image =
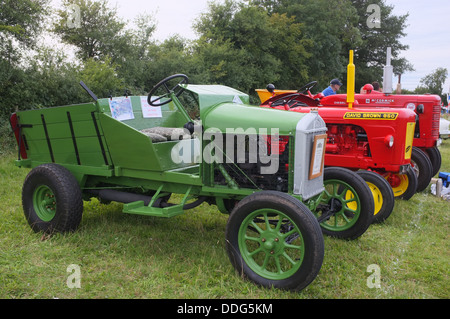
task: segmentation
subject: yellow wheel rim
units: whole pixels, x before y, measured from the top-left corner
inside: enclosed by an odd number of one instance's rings
[[[378,214],[383,204],[383,197],[381,192],[379,188],[373,184],[369,182],[366,182],[370,189],[372,193],[374,201],[374,215]]]
[[[348,208],[352,210],[356,210],[357,208],[357,203],[356,201],[352,201],[346,204]],[[354,197],[354,196],[353,192],[349,191],[347,191],[345,195],[345,200],[353,199]]]
[[[371,191],[374,201],[374,215],[376,215],[380,210],[383,204],[383,197],[381,192],[379,188],[373,184],[369,182],[366,182],[366,183]],[[356,210],[357,208],[357,203],[355,202],[351,202],[346,205],[351,209]],[[351,199],[354,197],[353,193],[349,191],[347,191],[345,197],[346,200]]]
[[[408,188],[409,186],[409,180],[406,174],[391,174],[397,176],[400,180],[400,181],[397,186],[393,186],[391,183],[391,185],[394,195],[394,197],[398,197],[404,194]],[[385,178],[389,183],[389,175],[390,177],[389,173]]]

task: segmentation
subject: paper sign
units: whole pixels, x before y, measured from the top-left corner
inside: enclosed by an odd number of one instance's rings
[[[151,118],[162,117],[161,107],[159,106],[156,107],[154,106],[149,105],[147,100],[147,96],[141,96],[141,103],[142,113],[144,118]]]
[[[134,119],[133,109],[132,108],[131,99],[128,97],[115,97],[111,99],[109,99],[109,103],[111,114],[113,118],[121,121],[130,119]]]

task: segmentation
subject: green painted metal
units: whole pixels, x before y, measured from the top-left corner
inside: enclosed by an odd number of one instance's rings
[[[119,121],[112,116],[110,105],[111,99],[99,99],[94,103],[89,103],[29,111],[21,111],[17,113],[20,123],[30,125],[21,129],[26,142],[28,159],[19,159],[15,165],[32,168],[45,163],[54,162],[67,168],[76,178],[82,190],[105,188],[136,189],[169,193],[185,194],[181,204],[162,208],[145,205],[141,202],[135,202],[124,205],[124,212],[129,213],[166,217],[175,216],[182,212],[184,203],[189,196],[206,196],[219,198],[218,202],[224,212],[224,200],[231,199],[239,200],[259,190],[256,184],[254,188],[242,188],[231,178],[220,164],[214,163],[174,162],[172,152],[175,147],[185,143],[194,149],[195,143],[201,143],[201,153],[210,141],[199,139],[176,141],[154,142],[140,130],[156,127],[181,128],[190,119],[179,100],[172,95],[173,101],[161,107],[161,116],[144,117],[142,107],[146,97],[130,96],[133,118]],[[222,133],[228,133],[228,129],[238,129],[245,134],[252,134],[251,128],[260,134],[264,128],[270,134],[272,129],[277,129],[280,135],[290,135],[292,140],[298,123],[305,114],[280,111],[241,104],[250,102],[248,95],[228,87],[217,85],[187,85],[186,90],[196,95],[200,110],[201,124],[205,130],[213,128]],[[214,182],[214,175],[217,169],[227,181],[229,185],[219,185]],[[289,189],[292,194],[292,171],[289,175]],[[293,160],[292,149],[290,159]]]
[[[228,102],[243,103],[248,105],[250,103],[248,95],[233,88],[221,85],[196,85],[190,84],[185,86],[185,89],[193,93],[196,98],[201,112],[203,113],[210,107],[221,103]]]
[[[32,159],[32,161],[45,163],[52,162],[71,165],[80,163],[85,166],[99,167],[105,164],[105,159],[110,162],[110,157],[107,149],[103,157],[100,147],[99,140],[104,144],[105,140],[102,132],[97,133],[95,126],[98,117],[97,106],[93,103],[26,111],[21,111],[17,113],[21,124],[31,125],[31,127],[23,128],[22,133],[25,137],[28,157]],[[71,123],[75,138],[75,144],[71,132]]]
[[[294,135],[297,123],[307,114],[290,114],[286,116],[284,111],[232,103],[223,103],[211,107],[201,114],[201,118],[205,129],[217,129],[224,133],[234,129],[242,129],[250,133],[254,128],[257,135],[262,130],[266,130],[267,134],[271,134],[273,129],[277,129],[280,135]]]
[[[288,278],[297,272],[303,262],[305,247],[301,232],[296,224],[285,214],[276,209],[261,209],[251,212],[244,220],[239,228],[238,237],[238,242],[241,254],[246,264],[257,274],[265,278],[275,280],[280,280]],[[283,229],[281,225],[287,221],[290,226],[290,229]]]
[[[138,201],[127,204],[124,205],[123,212],[126,213],[142,215],[158,217],[165,217],[167,218],[176,216],[181,214],[185,211],[183,208],[187,201],[192,187],[188,187],[185,193],[183,198],[180,203],[172,206],[160,208],[161,207],[152,207],[155,201],[158,197],[163,187],[161,185],[153,197],[151,202],[146,206],[143,201]]]
[[[319,196],[318,201],[327,205],[330,201],[334,201],[333,207],[340,207],[328,220],[322,222],[321,226],[325,229],[332,231],[343,231],[351,228],[357,221],[361,213],[361,203],[359,197],[353,195],[357,193],[354,188],[344,181],[335,179],[324,180],[325,190]]]
[[[55,217],[56,213],[56,200],[52,190],[48,187],[44,185],[39,185],[35,190],[32,196],[32,201],[34,209],[37,215],[42,221],[49,222]]]

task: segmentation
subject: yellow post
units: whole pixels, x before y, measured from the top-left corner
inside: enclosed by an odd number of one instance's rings
[[[355,88],[355,66],[353,63],[353,50],[350,50],[349,65],[348,63],[347,72],[347,98],[348,108],[352,108],[354,102]]]

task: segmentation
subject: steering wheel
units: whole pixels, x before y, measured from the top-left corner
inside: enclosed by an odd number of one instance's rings
[[[312,97],[312,93],[311,95],[310,91],[313,87],[317,85],[318,82],[316,81],[312,81],[303,86],[299,89],[298,88],[298,93],[303,94],[306,92],[308,92],[308,94],[311,98]]]
[[[273,101],[270,105],[271,107],[275,107],[277,106],[289,104],[290,101],[294,99],[298,96],[298,93],[292,93],[278,98]]]
[[[183,74],[176,74],[165,78],[154,86],[148,95],[147,101],[149,105],[154,106],[161,106],[168,103],[172,102],[172,97],[168,97],[173,93],[177,97],[181,95],[185,89],[182,85],[188,84],[188,77]],[[159,96],[155,99],[151,99],[152,96]],[[160,100],[164,98],[168,98],[162,102]],[[162,92],[158,92],[159,89]]]

